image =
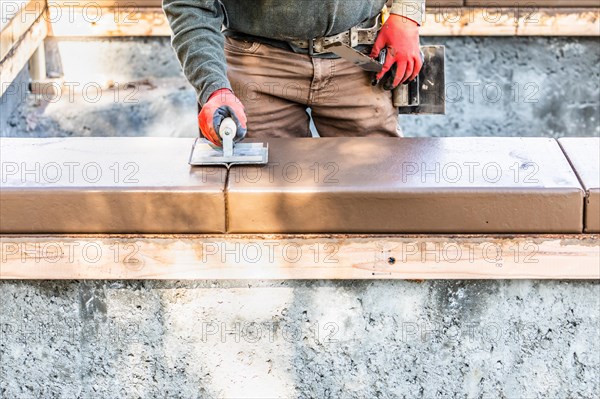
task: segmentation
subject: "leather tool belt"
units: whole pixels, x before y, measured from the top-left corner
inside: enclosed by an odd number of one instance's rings
[[[295,40],[288,42],[292,45],[302,49],[307,49],[309,55],[327,53],[328,51],[324,49],[324,46],[335,43],[341,42],[351,47],[355,47],[359,45],[372,45],[375,41],[378,32],[381,26],[381,22],[380,13],[377,16],[368,20],[372,23],[372,27],[358,27],[366,23],[362,23],[348,30],[335,35],[305,40]]]

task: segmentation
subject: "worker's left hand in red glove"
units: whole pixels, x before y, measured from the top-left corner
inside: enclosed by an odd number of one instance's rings
[[[393,87],[412,80],[416,78],[420,71],[423,63],[421,56],[419,41],[419,25],[414,21],[408,18],[395,14],[390,15],[380,30],[375,42],[370,56],[374,58],[378,57],[382,49],[387,48],[386,58],[382,69],[376,76],[377,80],[381,79],[395,64],[395,75],[393,81]]]
[[[206,104],[202,107],[198,117],[198,121],[200,129],[205,138],[218,147],[222,147],[221,138],[219,134],[219,128],[222,121],[227,117],[231,117],[236,124],[237,129],[234,141],[239,141],[245,137],[247,130],[246,126],[247,120],[243,105],[231,90],[227,89],[220,89],[211,94]]]

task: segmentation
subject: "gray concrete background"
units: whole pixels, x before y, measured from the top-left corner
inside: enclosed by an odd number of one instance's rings
[[[546,38],[524,37],[515,38],[466,37],[462,38],[429,38],[423,42],[446,44],[447,48],[447,80],[446,84],[447,116],[405,116],[401,122],[407,134],[418,136],[446,136],[450,135],[469,136],[539,136],[552,137],[575,136],[600,136],[600,46],[597,38]]]
[[[395,281],[366,282],[352,281],[266,281],[62,282],[4,282],[1,286],[2,320],[0,397],[7,398],[205,398],[209,397],[396,398],[598,398],[600,364],[599,353],[599,293],[597,283],[545,281],[425,282]]]
[[[18,93],[20,89],[27,88],[29,77],[29,73],[28,68],[23,68],[6,89],[7,94],[0,97],[0,138],[3,132],[9,131],[7,130],[11,128],[8,121],[14,118],[13,114],[15,110],[22,106],[24,95]]]
[[[597,282],[526,281],[434,282],[391,281],[368,282],[348,281],[188,281],[77,281],[51,282],[1,281],[0,286],[0,398],[209,398],[213,397],[452,398],[598,398],[600,389],[600,287]],[[407,135],[484,135],[573,136],[598,135],[600,49],[597,39],[569,38],[441,38],[429,41],[448,45],[448,82],[462,89],[463,97],[448,105],[448,116],[404,117],[401,122]],[[0,134],[6,136],[130,135],[195,136],[195,96],[181,75],[166,39],[116,39],[103,42],[49,41],[50,76],[64,75],[66,81],[79,84],[71,100],[66,92],[55,103],[25,94]],[[91,81],[103,89],[97,102],[86,101],[80,88]],[[495,83],[504,90],[502,100],[491,101]],[[6,99],[0,102],[0,111],[7,112]],[[516,102],[514,86],[520,88]],[[472,99],[467,87],[474,87]]]

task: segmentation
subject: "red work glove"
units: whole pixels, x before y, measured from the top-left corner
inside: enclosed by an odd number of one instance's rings
[[[240,100],[234,94],[230,89],[220,89],[211,94],[206,104],[202,107],[198,117],[198,121],[200,129],[205,138],[218,147],[222,147],[221,138],[218,132],[221,123],[225,118],[230,117],[233,119],[237,127],[236,136],[233,140],[237,142],[245,137],[247,131],[246,126],[247,120],[244,108]]]
[[[395,14],[391,14],[380,30],[375,42],[370,57],[377,58],[382,49],[387,48],[387,53],[383,68],[376,77],[379,81],[395,63],[396,70],[393,82],[393,88],[402,83],[410,81],[416,78],[420,71],[423,63],[421,57],[419,41],[419,25],[414,21],[408,18]]]

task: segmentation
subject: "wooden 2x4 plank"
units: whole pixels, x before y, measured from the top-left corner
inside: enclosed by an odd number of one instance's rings
[[[19,43],[21,39],[44,12],[46,8],[46,1],[42,0],[23,0],[19,1],[8,1],[0,3],[0,61],[2,61],[13,48]]]
[[[484,6],[495,7],[501,6],[510,7],[529,7],[533,6],[540,7],[600,7],[600,0],[465,0],[464,4],[468,6],[473,6],[486,7]]]
[[[33,54],[43,41],[47,35],[48,29],[44,16],[40,16],[18,43],[13,47],[11,51],[0,63],[0,96],[2,96],[19,73],[25,66]]]
[[[431,236],[297,235],[293,236],[209,235],[198,236],[192,235],[122,236],[103,235],[99,236],[3,236],[0,240],[0,279],[600,279],[600,241],[597,235],[528,236]]]
[[[545,8],[524,4],[519,7],[431,7],[427,9],[425,22],[421,29],[421,35],[427,36],[600,36],[600,17],[598,8]],[[115,8],[86,9],[81,7],[69,10],[69,18],[51,18],[51,35],[68,37],[87,36],[95,37],[126,36],[171,36],[171,31],[165,16],[161,8],[120,6]]]
[[[525,3],[518,7],[509,7],[508,5],[491,7],[449,7],[429,8],[420,33],[424,36],[600,36],[600,8],[545,8]]]
[[[70,7],[66,9],[52,5],[49,9],[50,15],[49,20],[51,27],[50,35],[57,37],[121,37],[154,36],[170,36],[172,32],[162,8],[158,7],[149,7],[131,6],[131,3],[125,3],[112,7]]]

